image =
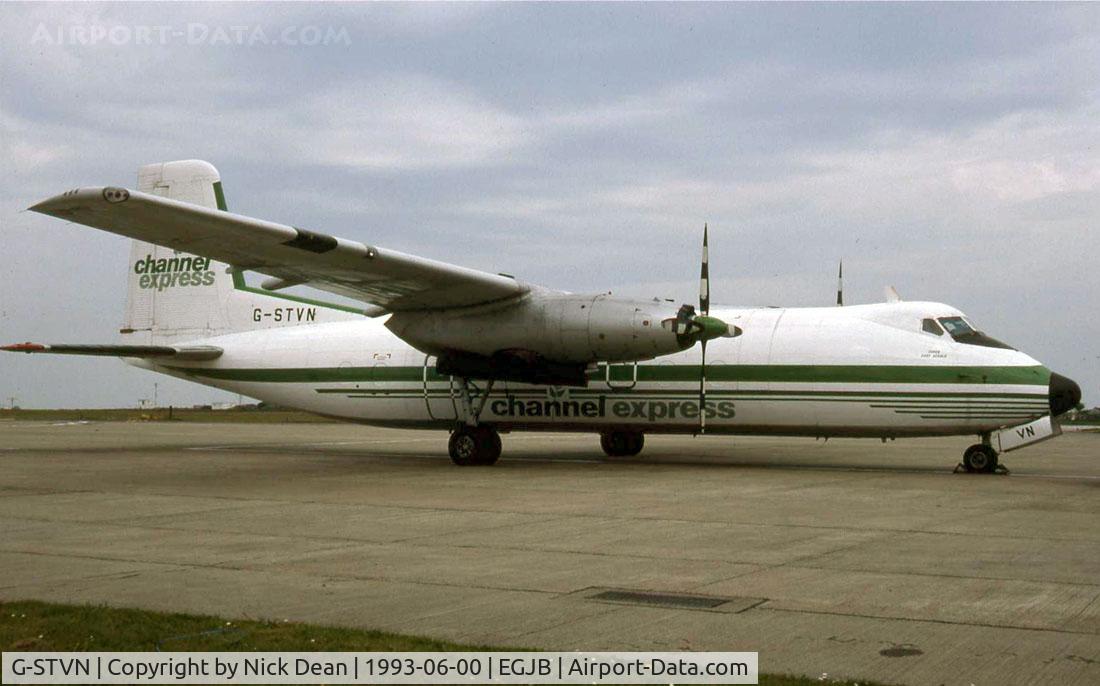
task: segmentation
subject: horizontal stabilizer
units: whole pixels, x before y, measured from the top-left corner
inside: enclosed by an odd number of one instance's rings
[[[0,346],[0,350],[11,352],[59,354],[139,358],[154,358],[169,357],[175,360],[192,361],[202,361],[215,359],[224,352],[221,348],[213,346],[154,346],[130,345],[61,344],[47,345],[27,342],[5,346]]]

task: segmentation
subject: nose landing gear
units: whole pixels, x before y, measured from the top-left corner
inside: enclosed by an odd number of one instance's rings
[[[999,463],[998,454],[989,441],[989,434],[982,434],[983,442],[969,447],[964,453],[963,462],[955,468],[956,473],[961,469],[969,473],[993,473],[1008,474],[1009,470],[1004,465]]]
[[[976,444],[971,446],[964,452],[963,461],[963,467],[968,472],[994,473],[998,465],[998,455],[990,446],[983,444]]]

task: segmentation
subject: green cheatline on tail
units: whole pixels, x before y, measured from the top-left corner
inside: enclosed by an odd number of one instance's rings
[[[239,291],[286,300],[294,302],[358,314],[363,314],[363,309],[304,297],[278,293],[248,286],[241,270],[234,269],[231,273],[234,288]],[[228,211],[223,187],[221,181],[215,181],[213,185],[217,209],[223,211]]]

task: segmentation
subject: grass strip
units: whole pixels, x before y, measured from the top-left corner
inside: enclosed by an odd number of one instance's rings
[[[286,621],[263,621],[90,605],[76,605],[30,601],[0,602],[0,651],[200,651],[221,652],[244,651],[332,651],[355,652],[378,651],[487,651],[522,650],[526,648],[470,645],[374,630],[323,626]],[[855,681],[825,677],[810,678],[790,675],[761,674],[759,683],[764,686],[807,686],[824,683],[848,686],[882,686],[865,680]]]

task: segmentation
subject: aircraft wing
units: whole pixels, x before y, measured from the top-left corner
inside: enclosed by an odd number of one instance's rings
[[[527,292],[530,288],[511,277],[479,271],[319,233],[116,187],[94,187],[72,190],[31,206],[30,210],[133,238],[220,261],[241,269],[253,270],[273,277],[261,285],[270,290],[302,284],[353,298],[393,312],[470,306],[514,297]]]
[[[40,353],[97,356],[145,358],[172,358],[177,360],[202,361],[216,359],[224,352],[221,348],[214,346],[169,346],[74,344],[40,344],[28,342],[0,347],[0,351],[29,353],[34,354]]]

